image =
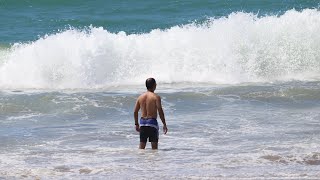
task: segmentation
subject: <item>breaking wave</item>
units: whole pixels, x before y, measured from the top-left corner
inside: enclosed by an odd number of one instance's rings
[[[121,85],[143,84],[145,79],[151,76],[164,83],[177,83],[182,82],[226,84],[234,84],[248,82],[265,82],[299,80],[314,80],[320,78],[320,12],[315,9],[306,9],[302,11],[290,10],[280,16],[269,16],[259,17],[253,14],[240,12],[230,14],[229,16],[217,19],[213,18],[202,24],[194,23],[182,26],[175,26],[165,30],[155,29],[148,33],[140,34],[128,34],[124,32],[112,33],[102,28],[90,27],[83,30],[75,29],[64,30],[58,33],[45,36],[33,42],[15,44],[8,48],[0,48],[0,88],[28,88],[53,89],[82,88],[87,89]]]

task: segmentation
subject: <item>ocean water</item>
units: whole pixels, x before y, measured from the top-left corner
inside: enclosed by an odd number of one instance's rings
[[[318,1],[287,0],[277,1],[230,0],[194,1],[78,1],[0,0],[0,179],[222,179],[320,179],[320,169],[320,14]],[[159,150],[153,151],[147,143],[147,150],[138,150],[139,136],[134,127],[133,108],[136,98],[145,91],[144,82],[147,77],[155,77],[158,85],[156,92],[161,96],[169,131],[166,135],[160,133]]]

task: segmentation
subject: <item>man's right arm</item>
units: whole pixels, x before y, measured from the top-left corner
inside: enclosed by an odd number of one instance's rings
[[[165,118],[161,102],[161,100],[160,96],[157,96],[156,102],[157,108],[157,109],[159,113],[160,118],[163,124],[163,128],[164,134],[166,134],[168,130],[167,127]]]

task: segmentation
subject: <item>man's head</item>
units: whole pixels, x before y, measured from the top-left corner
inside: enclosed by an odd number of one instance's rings
[[[146,88],[150,91],[154,91],[156,88],[156,82],[154,78],[149,78],[147,79],[145,85],[146,83]]]

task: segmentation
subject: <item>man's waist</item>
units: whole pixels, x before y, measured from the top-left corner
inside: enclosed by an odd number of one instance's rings
[[[151,117],[141,117],[140,120],[157,120],[157,118]]]
[[[145,118],[141,117],[140,120],[140,126],[148,126],[153,127],[157,129],[159,128],[158,124],[157,119],[153,118]]]

